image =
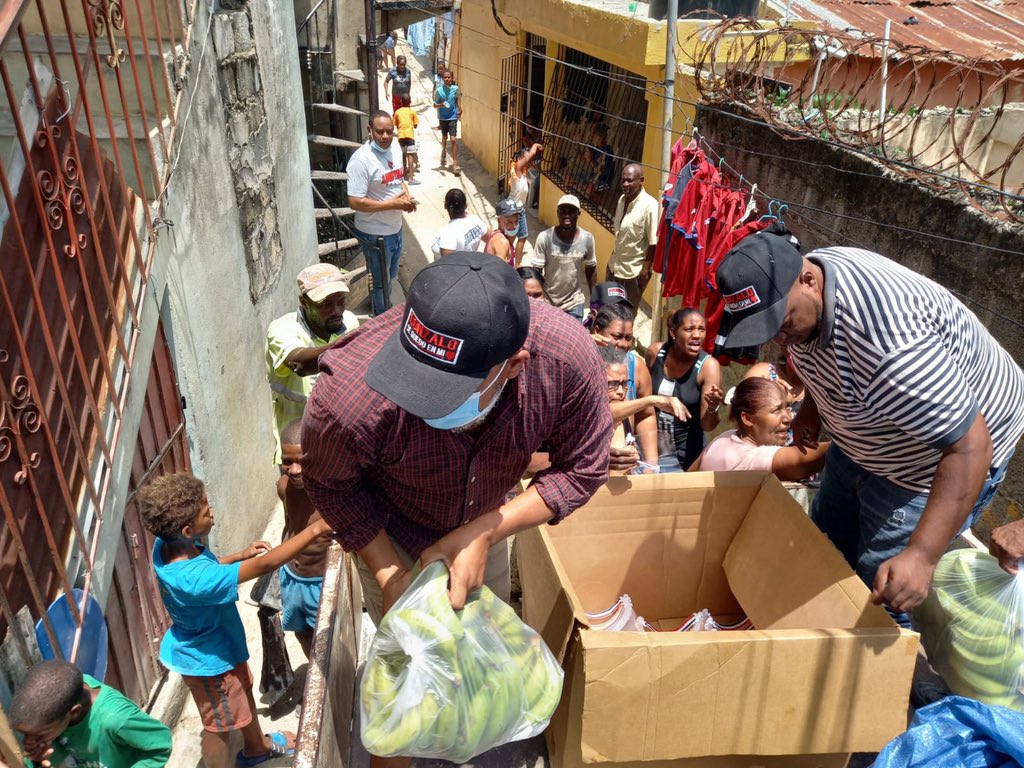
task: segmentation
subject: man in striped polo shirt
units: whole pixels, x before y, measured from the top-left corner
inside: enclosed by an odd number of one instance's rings
[[[823,424],[833,438],[812,517],[872,589],[872,599],[900,615],[925,599],[936,563],[955,535],[974,521],[991,500],[1024,429],[1024,373],[972,312],[936,283],[871,251],[842,247],[820,249],[803,256],[787,237],[757,232],[731,250],[718,269],[716,282],[734,322],[726,344],[730,348],[758,345],[770,340],[786,345],[808,393],[794,425],[794,434],[813,440]]]

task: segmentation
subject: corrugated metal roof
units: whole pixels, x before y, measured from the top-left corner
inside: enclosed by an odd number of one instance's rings
[[[973,58],[982,57],[991,60],[1024,60],[1024,0],[1005,0],[1001,2],[986,0],[792,0],[790,16],[820,22],[826,28],[841,31],[860,31],[871,37],[882,38],[886,19],[892,21],[891,38],[907,44],[923,46],[934,50],[947,51]],[[785,7],[785,0],[772,2],[774,8]]]

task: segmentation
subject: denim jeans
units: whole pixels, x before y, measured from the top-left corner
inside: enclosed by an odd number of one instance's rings
[[[584,319],[586,308],[586,304],[582,304],[570,310],[564,310],[567,314],[577,319],[582,323]]]
[[[378,315],[386,311],[385,302],[384,279],[380,272],[378,238],[383,238],[385,254],[388,271],[389,285],[397,277],[403,242],[401,229],[396,234],[382,236],[369,234],[353,228],[353,233],[360,244],[368,268],[372,277],[373,287],[371,296],[374,315]]]
[[[859,466],[833,443],[827,454],[820,490],[812,505],[811,518],[841,552],[850,565],[870,588],[881,563],[903,551],[919,521],[928,499],[928,494],[908,490]],[[961,531],[968,529],[988,506],[1005,474],[1008,462],[990,471],[980,494]],[[902,623],[902,615],[896,619]]]

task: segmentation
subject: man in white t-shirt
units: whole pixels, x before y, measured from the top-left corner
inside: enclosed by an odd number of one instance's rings
[[[371,115],[368,126],[369,140],[352,154],[347,164],[349,204],[355,211],[353,234],[359,241],[373,281],[372,300],[374,314],[380,314],[386,309],[385,288],[397,275],[402,249],[402,213],[416,211],[417,202],[410,194],[405,182],[402,155],[394,139],[394,125],[391,117],[386,112],[379,110]]]
[[[587,308],[587,298],[595,287],[597,263],[594,237],[591,233],[577,226],[580,209],[579,199],[573,195],[562,195],[557,206],[558,226],[545,230],[538,236],[532,257],[528,265],[541,270],[544,274],[546,291],[552,304],[578,319],[582,322]]]

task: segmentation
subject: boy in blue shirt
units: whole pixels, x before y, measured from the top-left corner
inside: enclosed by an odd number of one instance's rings
[[[453,82],[453,73],[451,69],[445,69],[442,74],[442,82],[435,91],[433,106],[438,110],[438,117],[442,138],[442,145],[441,168],[446,167],[446,158],[445,149],[446,141],[450,136],[450,151],[452,159],[452,168],[454,176],[462,176],[457,156],[457,124],[462,114],[461,103],[461,93],[458,85]]]
[[[153,552],[154,568],[163,601],[173,623],[161,642],[160,659],[167,667],[181,674],[193,695],[204,726],[201,747],[206,768],[226,768],[230,763],[229,737],[232,730],[242,730],[244,748],[236,755],[236,763],[243,768],[259,764],[270,758],[294,754],[294,734],[279,732],[263,735],[257,717],[245,634],[236,605],[239,585],[270,572],[290,561],[330,527],[320,519],[273,550],[267,542],[257,541],[242,551],[219,559],[197,541],[211,532],[214,522],[203,482],[189,474],[183,473],[156,478],[141,493],[142,516],[147,529],[157,537]]]

